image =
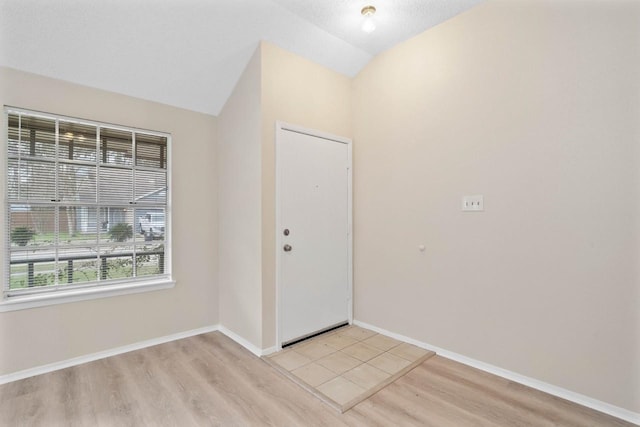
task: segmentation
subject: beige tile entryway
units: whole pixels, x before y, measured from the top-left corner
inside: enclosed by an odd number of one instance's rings
[[[377,392],[435,354],[434,353],[357,326],[347,326],[300,343],[264,358],[270,364],[301,386],[341,412],[345,411]]]

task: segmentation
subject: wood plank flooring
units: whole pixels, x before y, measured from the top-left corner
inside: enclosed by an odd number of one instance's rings
[[[340,414],[283,376],[263,361],[220,333],[212,332],[104,359],[0,386],[0,426],[354,426],[633,426],[631,424],[438,356],[432,357],[397,381],[345,413]]]

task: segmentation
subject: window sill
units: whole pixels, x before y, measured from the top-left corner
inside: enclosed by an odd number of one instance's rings
[[[176,285],[174,280],[164,278],[162,279],[152,280],[141,282],[126,283],[101,287],[87,288],[40,294],[20,296],[13,296],[0,302],[0,312],[5,312],[75,302],[138,293],[172,288]]]

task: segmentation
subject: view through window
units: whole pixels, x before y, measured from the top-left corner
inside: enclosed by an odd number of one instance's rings
[[[165,255],[167,248],[168,152],[169,135],[71,118],[14,109],[6,109],[7,127],[7,161],[6,165],[8,229],[6,235],[8,278],[4,293],[9,296],[153,279],[168,276]]]

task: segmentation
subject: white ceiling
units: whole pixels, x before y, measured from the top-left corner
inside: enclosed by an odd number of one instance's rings
[[[266,40],[348,76],[354,76],[378,53],[468,9],[483,0],[0,0],[0,65],[214,115],[219,113],[260,40]],[[360,30],[361,8],[371,3],[378,9],[375,16],[377,30],[368,35]]]

